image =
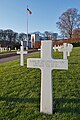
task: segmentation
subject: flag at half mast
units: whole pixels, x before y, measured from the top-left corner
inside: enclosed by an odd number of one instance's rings
[[[31,14],[32,14],[32,11],[31,10],[27,8],[28,13]]]

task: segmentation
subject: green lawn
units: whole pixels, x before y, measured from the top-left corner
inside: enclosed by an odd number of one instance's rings
[[[26,58],[25,59],[25,66],[23,67],[19,66],[19,60],[16,60],[12,62],[1,64],[0,65],[0,120],[80,120],[80,47],[76,47],[78,48],[73,48],[73,50],[70,57],[68,57],[69,63],[69,67],[67,71],[63,70],[54,70],[52,71],[53,85],[53,90],[54,110],[54,114],[52,115],[42,114],[39,112],[40,104],[40,97],[41,81],[40,76],[41,78],[41,73],[39,69],[27,68]],[[53,54],[54,58],[62,58],[62,53],[54,52]],[[40,57],[39,53],[35,55],[30,56],[28,56],[32,58],[35,57]]]
[[[17,52],[18,50],[14,50],[8,51],[10,50],[6,51],[8,50],[4,51],[6,50],[2,51],[2,53],[0,50],[0,54],[3,54],[13,52]],[[39,50],[36,49],[28,49],[28,52],[35,52]],[[19,50],[19,51],[20,51],[21,50]],[[26,51],[26,50],[25,49],[25,51]]]
[[[0,54],[8,53],[13,52],[17,52],[17,50],[13,50],[9,51],[10,50],[6,51],[8,50],[4,51],[6,50],[2,51],[2,53],[0,50]]]

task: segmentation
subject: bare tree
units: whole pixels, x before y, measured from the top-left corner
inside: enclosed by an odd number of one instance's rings
[[[71,8],[69,9],[65,12],[59,17],[59,21],[56,23],[58,28],[60,31],[63,37],[72,38],[73,30],[76,28],[80,28],[80,14],[79,14],[77,9],[75,8]]]
[[[80,38],[80,28],[77,28],[73,30],[73,38]]]

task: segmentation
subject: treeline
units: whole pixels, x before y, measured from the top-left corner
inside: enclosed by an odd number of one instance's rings
[[[0,41],[4,41],[15,42],[13,43],[18,42],[21,40],[25,40],[27,38],[27,34],[23,33],[19,33],[15,32],[14,31],[10,29],[4,30],[0,29]]]
[[[18,49],[20,45],[20,41],[22,40],[26,40],[27,36],[27,34],[23,33],[19,33],[12,31],[14,30],[8,29],[6,30],[0,29],[0,46],[5,47],[9,47],[13,49],[16,47]]]

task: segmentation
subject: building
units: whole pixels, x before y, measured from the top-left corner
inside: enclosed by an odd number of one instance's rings
[[[36,47],[34,45],[35,43],[40,41],[41,39],[41,38],[38,33],[34,33],[36,34],[31,34],[31,48],[32,48]]]
[[[43,40],[54,40],[55,39],[56,40],[58,36],[58,33],[53,33],[46,31],[44,33],[36,32],[32,34],[31,35],[31,48],[36,48],[39,42],[39,46],[40,45],[40,41]]]

